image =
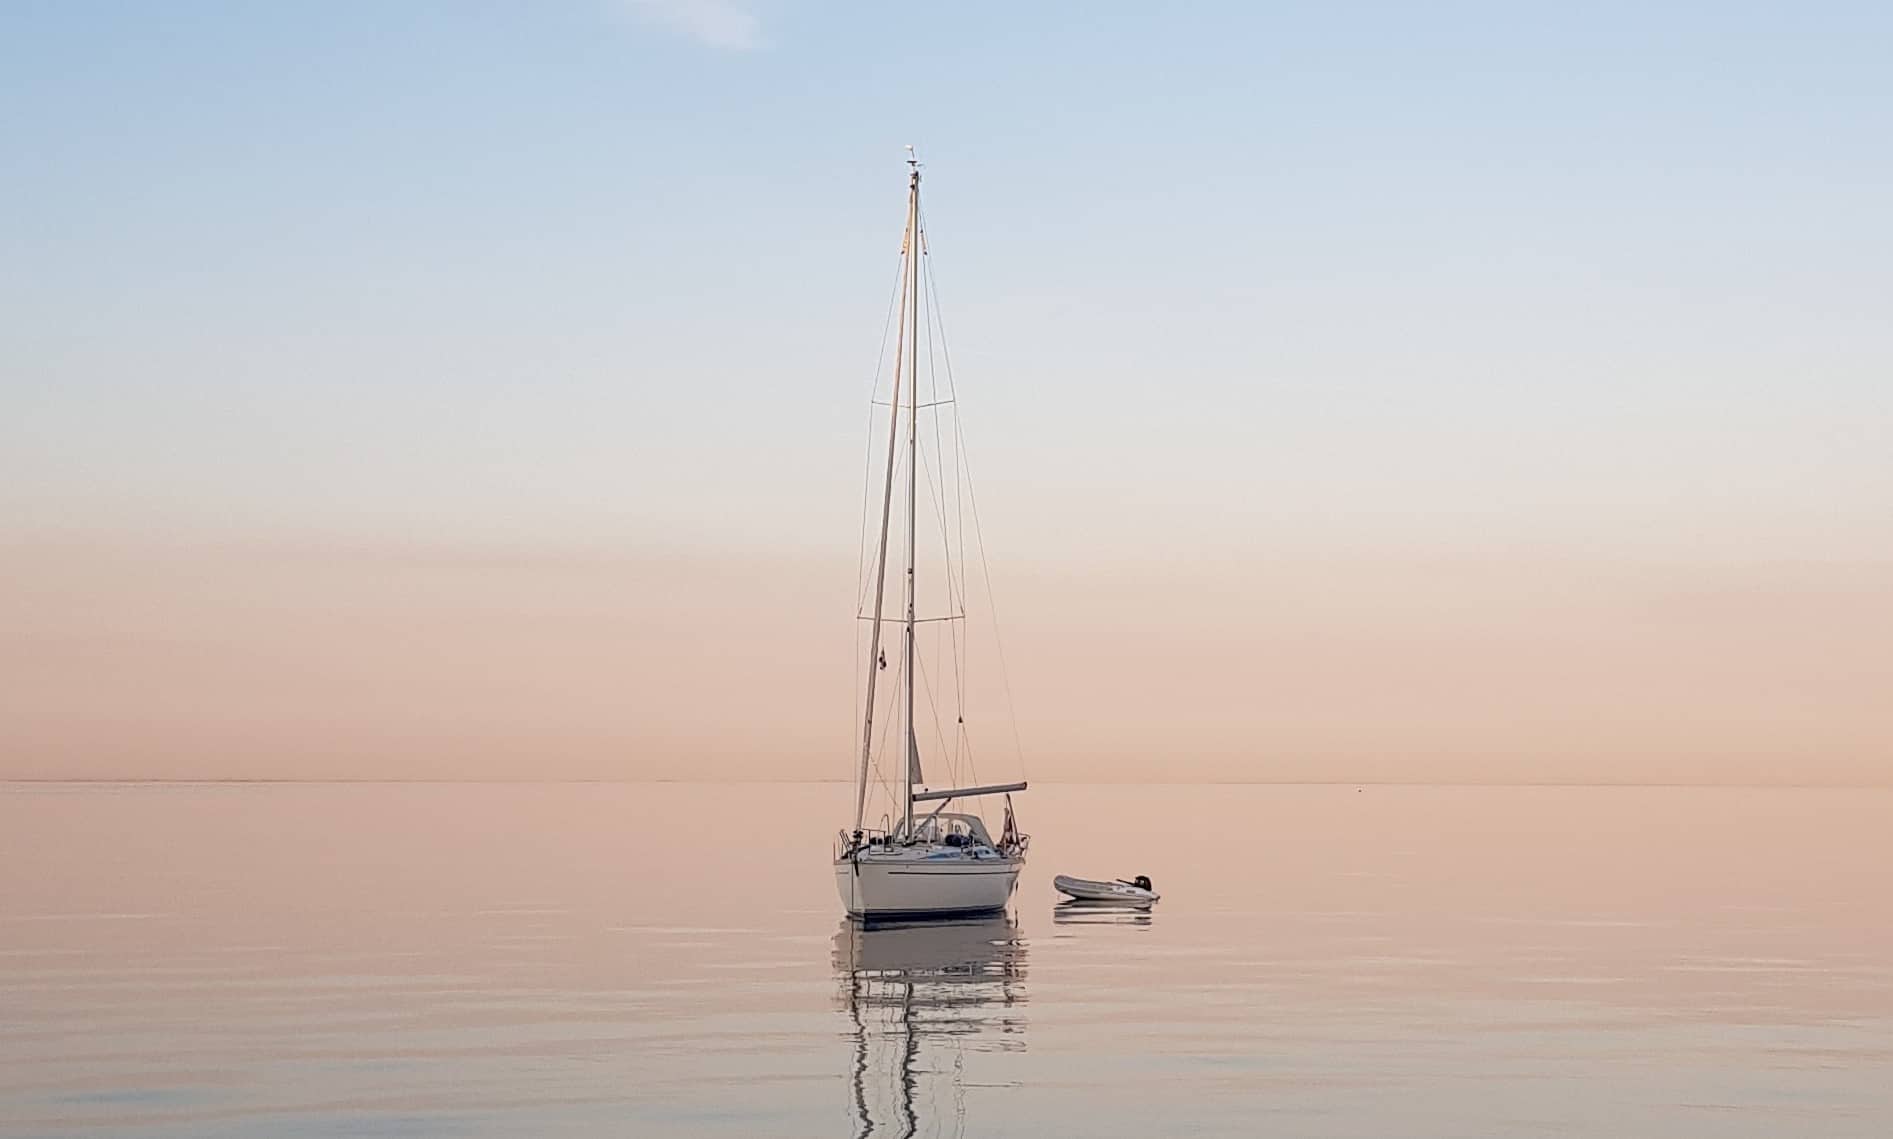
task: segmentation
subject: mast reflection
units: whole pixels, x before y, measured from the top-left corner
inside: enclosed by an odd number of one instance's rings
[[[1013,918],[1006,916],[951,922],[865,924],[845,919],[834,940],[833,958],[841,1003],[850,1019],[854,1055],[851,1063],[852,1131],[856,1137],[966,1134],[966,1052],[1016,1052],[1024,1049],[1027,947]]]

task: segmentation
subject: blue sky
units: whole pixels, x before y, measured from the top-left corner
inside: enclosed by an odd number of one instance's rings
[[[1664,564],[1737,583],[1756,565],[1830,565],[1850,581],[1838,611],[1889,619],[1863,586],[1893,561],[1893,67],[1893,8],[1871,4],[814,5],[777,0],[574,0],[568,3],[18,3],[0,6],[0,541],[225,540],[664,551],[847,565],[857,529],[865,399],[902,225],[903,144],[921,148],[935,262],[991,544],[1018,573],[1096,586],[1101,565],[1162,581],[1164,565],[1238,582],[1286,558],[1336,559],[1363,581],[1428,556]],[[1129,586],[1100,610],[1161,609],[1163,586]],[[1809,596],[1829,587],[1769,569],[1767,589]],[[1882,660],[1863,639],[1810,657]]]
[[[594,527],[645,480],[693,484],[704,497],[642,508],[645,523],[787,541],[823,518],[824,478],[852,477],[857,416],[899,228],[900,145],[922,146],[948,320],[976,394],[970,428],[1002,471],[1057,499],[1101,479],[1135,511],[1224,498],[1317,499],[1313,515],[1457,507],[1527,530],[1540,506],[1593,530],[1676,512],[1839,510],[1863,524],[1889,491],[1886,303],[1893,294],[1888,13],[1882,6],[1646,5],[1108,5],[915,7],[604,1],[566,4],[10,4],[1,54],[10,214],[0,275],[10,327],[5,403],[15,508],[46,511],[354,526]],[[733,518],[751,492],[789,526],[764,534]]]

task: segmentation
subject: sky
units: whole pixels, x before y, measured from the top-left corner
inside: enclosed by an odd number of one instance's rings
[[[950,339],[1026,776],[1037,779],[1893,783],[1893,72],[1884,66],[1893,12],[1877,4],[818,5],[779,0],[576,0],[552,4],[12,3],[0,15],[0,778],[848,778],[853,766],[854,584],[869,395],[900,243],[907,143],[925,162],[931,257]]]

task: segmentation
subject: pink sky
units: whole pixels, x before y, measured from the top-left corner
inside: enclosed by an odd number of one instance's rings
[[[6,548],[0,651],[0,776],[18,778],[583,778],[848,779],[854,735],[847,562],[720,551],[583,553],[460,545],[39,539]],[[1168,566],[1143,558],[994,570],[1029,778],[1056,780],[1323,780],[1883,783],[1893,780],[1893,599],[1883,564],[1623,563],[1569,556],[1354,550],[1319,555],[1231,558]]]

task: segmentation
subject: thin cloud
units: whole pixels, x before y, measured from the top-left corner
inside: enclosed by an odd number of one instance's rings
[[[640,21],[689,37],[704,45],[728,51],[751,51],[763,46],[760,22],[756,15],[737,0],[621,0],[623,7]]]

